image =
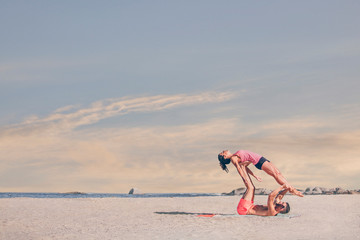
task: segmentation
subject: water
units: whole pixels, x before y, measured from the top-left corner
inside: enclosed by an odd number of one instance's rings
[[[212,193],[155,193],[135,194],[113,193],[33,193],[11,192],[0,192],[0,198],[157,198],[186,197],[192,197],[215,196],[219,196],[222,194]]]

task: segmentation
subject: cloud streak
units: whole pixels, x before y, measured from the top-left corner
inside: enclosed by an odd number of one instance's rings
[[[48,116],[41,118],[37,116],[31,116],[21,123],[19,124],[15,124],[5,128],[5,133],[13,133],[20,132],[23,134],[27,132],[29,133],[43,131],[50,131],[55,134],[68,132],[78,127],[94,124],[104,119],[127,114],[134,112],[151,112],[165,110],[177,107],[219,102],[227,101],[235,97],[235,93],[225,92],[204,92],[197,94],[159,95],[155,96],[139,97],[127,97],[103,100],[92,103],[89,107],[81,108],[77,106],[66,106],[58,109]]]

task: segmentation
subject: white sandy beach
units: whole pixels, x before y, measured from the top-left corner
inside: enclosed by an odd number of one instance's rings
[[[0,239],[8,240],[53,239],[195,239],[326,239],[360,239],[360,195],[335,195],[331,196],[306,196],[302,199],[291,195],[285,198],[291,205],[291,213],[302,215],[295,218],[267,217],[241,217],[227,216],[206,218],[181,213],[215,213],[232,214],[236,213],[236,207],[240,197],[234,196],[174,198],[114,198],[64,199],[44,199],[24,198],[0,199]],[[255,203],[266,203],[266,196],[255,196]],[[159,214],[155,212],[161,212],[166,214]]]

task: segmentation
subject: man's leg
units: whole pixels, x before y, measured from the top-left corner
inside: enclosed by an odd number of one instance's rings
[[[244,173],[245,179],[243,178],[244,183],[246,187],[246,190],[237,207],[237,211],[239,215],[245,215],[247,214],[249,209],[253,206],[254,194],[255,188],[248,173],[245,169],[245,168],[240,169],[245,172]]]
[[[247,171],[245,171],[245,175],[244,173],[245,179],[243,179],[244,183],[246,187],[246,190],[242,198],[243,199],[254,202],[252,201],[254,200],[254,196],[255,188],[253,183]]]

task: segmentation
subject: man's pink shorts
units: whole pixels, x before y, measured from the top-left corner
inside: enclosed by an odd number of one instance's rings
[[[254,207],[253,201],[245,200],[246,199],[241,199],[238,205],[237,210],[238,214],[241,215],[246,215],[250,209]]]

